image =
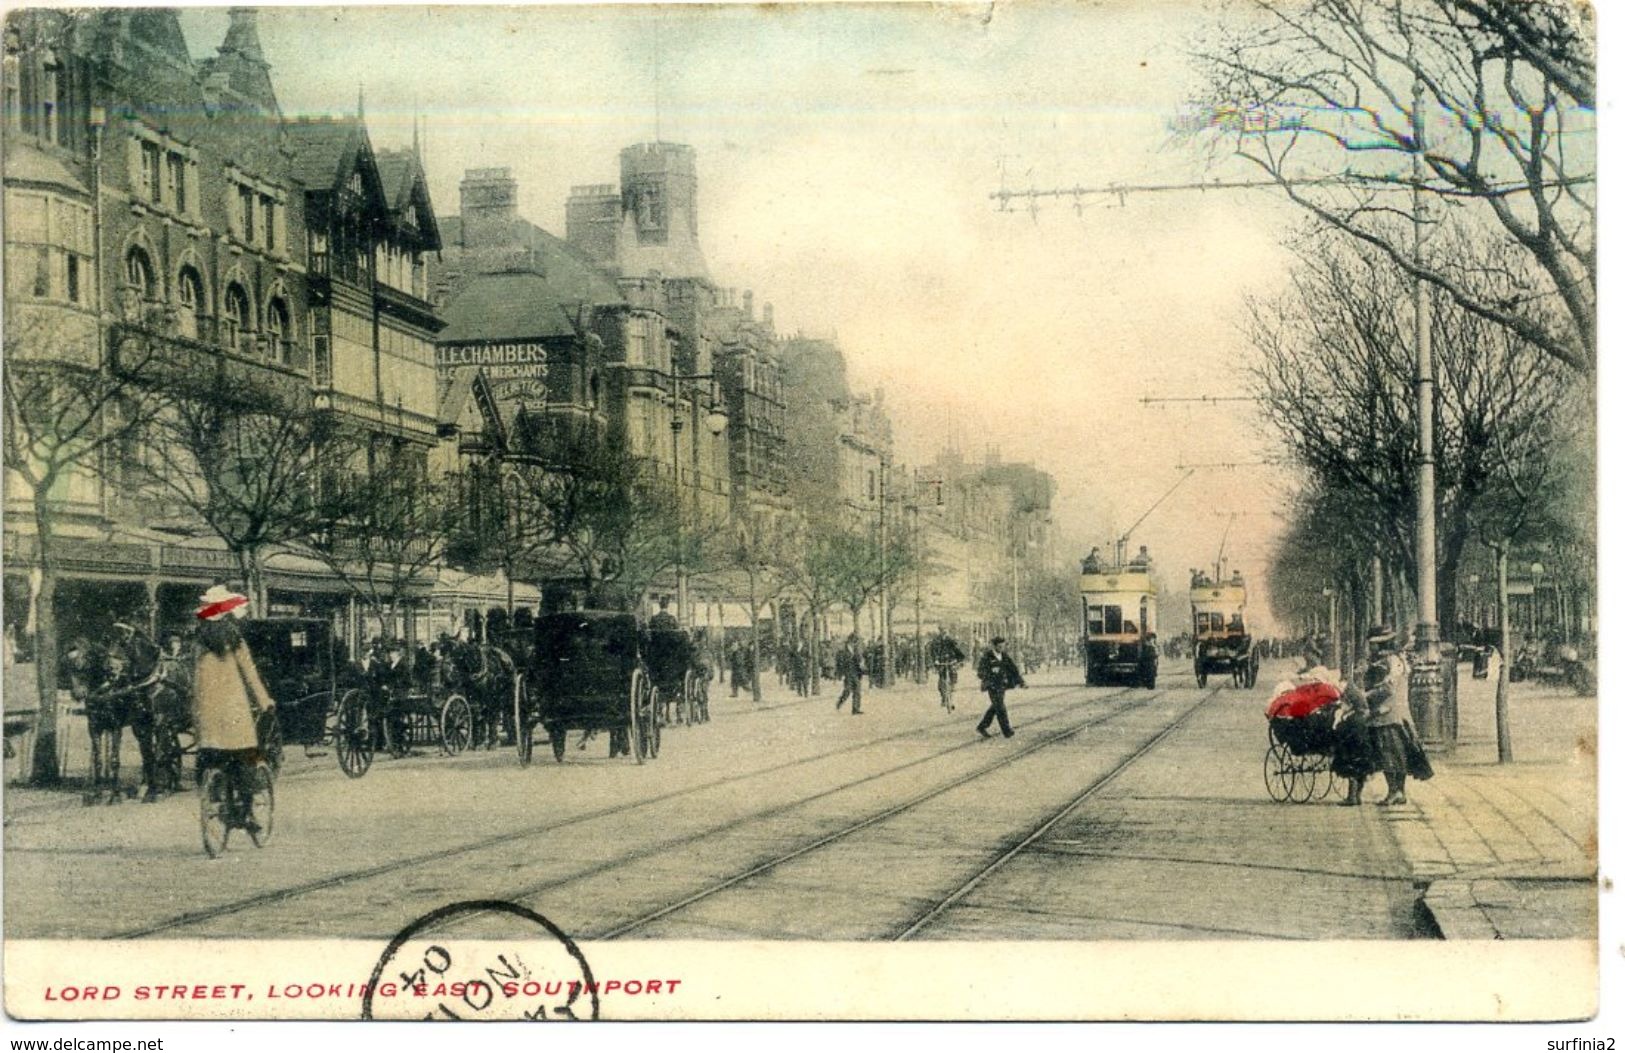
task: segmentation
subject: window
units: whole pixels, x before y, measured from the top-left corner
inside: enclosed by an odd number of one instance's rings
[[[272,354],[284,364],[291,364],[293,347],[289,312],[286,303],[280,298],[273,298],[267,307],[266,330],[272,344]]]
[[[265,196],[261,196],[260,203],[263,231],[263,244],[266,249],[274,251],[277,247],[277,241],[275,227],[275,213],[276,205],[272,198]]]
[[[21,131],[21,59],[19,53],[21,49],[21,40],[13,28],[8,27],[5,36],[3,66],[4,90],[4,117],[7,127]]]
[[[1088,635],[1092,636],[1118,634],[1124,631],[1121,605],[1091,605],[1088,609]]]
[[[222,319],[222,344],[231,350],[242,352],[247,349],[247,339],[252,327],[251,323],[252,317],[248,298],[246,293],[240,285],[233,283],[227,287],[224,299],[224,315]]]
[[[47,53],[43,71],[43,81],[41,89],[41,134],[46,141],[52,143],[60,143],[61,75],[61,66],[51,54]]]
[[[157,203],[161,201],[162,165],[162,153],[157,143],[144,141],[141,144],[141,180],[140,191],[150,202]]]
[[[138,246],[132,248],[127,256],[125,274],[127,285],[138,292],[142,300],[152,301],[157,298],[155,274],[151,260],[145,250]]]
[[[186,180],[186,159],[179,154],[169,153],[167,171],[168,179],[168,200],[175,211],[184,213],[187,209]]]
[[[37,298],[48,298],[50,294],[50,273],[49,254],[47,250],[43,248],[32,249],[35,260],[35,264],[32,285],[32,295]]]
[[[66,257],[66,294],[69,301],[77,304],[83,302],[82,295],[83,291],[81,283],[81,263],[80,258],[70,253]]]
[[[255,199],[257,195],[252,188],[240,184],[237,189],[238,197],[236,218],[238,234],[244,241],[253,241],[255,233]]]
[[[189,339],[199,338],[202,303],[202,286],[201,279],[196,269],[188,266],[182,268],[178,276],[177,287],[177,316],[179,335]]]

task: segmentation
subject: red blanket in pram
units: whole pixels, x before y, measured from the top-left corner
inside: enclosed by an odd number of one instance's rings
[[[1336,702],[1341,697],[1336,685],[1322,682],[1311,682],[1299,686],[1276,697],[1267,708],[1267,718],[1299,719],[1314,713],[1329,704]]]

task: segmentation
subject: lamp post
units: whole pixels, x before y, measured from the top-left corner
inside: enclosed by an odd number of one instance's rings
[[[684,508],[681,479],[680,436],[685,424],[678,408],[681,401],[680,383],[687,381],[708,380],[714,382],[714,374],[707,373],[683,375],[672,373],[671,413],[673,490],[676,506],[675,538],[676,548],[676,571],[678,594],[678,614],[681,624],[689,624],[686,561],[684,546]],[[705,418],[705,425],[713,436],[719,436],[727,427],[728,417],[716,398],[713,384],[711,407]]]

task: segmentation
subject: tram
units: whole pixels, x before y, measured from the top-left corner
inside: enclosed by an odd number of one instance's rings
[[[1142,547],[1140,555],[1125,564],[1103,565],[1095,552],[1083,562],[1080,583],[1082,622],[1080,650],[1088,685],[1113,684],[1154,688],[1158,669],[1158,654],[1156,640],[1157,590],[1148,557]]]
[[[1190,590],[1193,622],[1194,672],[1199,687],[1205,687],[1210,674],[1229,674],[1235,686],[1250,688],[1256,683],[1259,664],[1258,650],[1247,627],[1246,614],[1246,588],[1241,574],[1237,572],[1227,581],[1221,581],[1199,572],[1192,579]]]

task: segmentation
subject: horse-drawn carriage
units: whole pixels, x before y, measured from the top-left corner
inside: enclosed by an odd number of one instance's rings
[[[689,725],[708,722],[709,718],[708,698],[710,670],[691,637],[681,630],[651,628],[644,637],[645,663],[656,694],[656,703],[661,722],[666,725]]]
[[[659,755],[661,728],[656,689],[645,660],[647,643],[632,614],[595,611],[578,611],[544,615],[534,625],[534,645],[520,690],[515,693],[515,740],[520,764],[530,764],[536,727],[546,729],[557,761],[563,762],[568,731],[609,732],[611,756],[630,755],[640,764]]]
[[[405,644],[396,640],[387,644],[379,642],[363,673],[377,716],[378,733],[375,741],[394,758],[406,757],[415,748],[436,747],[449,755],[457,755],[474,742],[474,710],[446,662],[438,660],[424,647],[413,657],[409,657]]]
[[[331,745],[341,770],[352,779],[364,775],[372,763],[377,736],[376,703],[363,677],[350,664],[331,623],[317,618],[246,619],[239,624],[261,677],[278,708],[256,715],[261,747],[273,772],[280,769],[286,743],[303,746],[308,754]]]

